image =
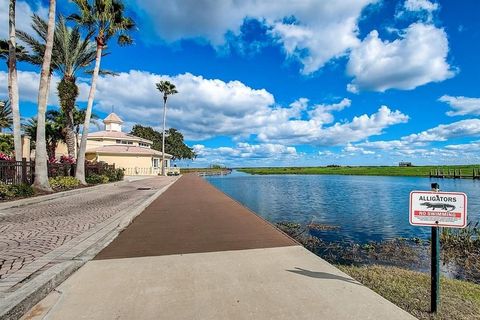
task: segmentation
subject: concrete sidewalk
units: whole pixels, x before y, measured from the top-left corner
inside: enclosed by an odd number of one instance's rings
[[[124,227],[176,179],[169,177],[158,177],[134,182],[123,182],[90,188],[80,189],[76,192],[65,192],[61,198],[58,193],[53,197],[44,197],[33,203],[26,201],[19,201],[22,205],[1,209],[0,214],[0,319],[11,318],[16,314],[24,312],[48,293],[52,286],[56,286],[75,270],[89,260],[114,238]]]
[[[25,315],[25,319],[315,319],[415,319],[413,317],[302,247],[272,226],[198,177],[190,175],[183,177],[156,200],[123,232],[93,260],[89,262]]]

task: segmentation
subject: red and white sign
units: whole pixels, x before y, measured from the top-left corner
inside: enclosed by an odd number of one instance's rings
[[[467,197],[465,193],[451,192],[446,192],[412,191],[410,194],[410,211],[409,218],[410,224],[420,226],[432,226],[458,228],[464,228],[467,223]]]

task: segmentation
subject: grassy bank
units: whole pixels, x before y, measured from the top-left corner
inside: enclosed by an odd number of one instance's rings
[[[441,278],[441,300],[440,311],[436,316],[432,316],[429,312],[430,304],[430,280],[428,274],[411,271],[393,267],[373,266],[369,266],[359,267],[338,265],[337,267],[371,289],[403,309],[409,312],[419,319],[480,319],[480,285],[474,284],[470,282]]]
[[[409,167],[387,166],[351,166],[329,167],[277,167],[255,168],[241,168],[237,170],[247,173],[260,175],[277,174],[296,174],[341,175],[359,175],[382,176],[429,176],[431,170],[436,169],[447,170],[461,170],[463,175],[467,175],[471,176],[474,168],[476,169],[480,168],[480,165],[458,165],[456,166],[419,166]]]

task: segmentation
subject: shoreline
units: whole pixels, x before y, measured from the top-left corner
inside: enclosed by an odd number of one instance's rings
[[[446,173],[444,178],[453,178],[453,174],[451,177],[447,174],[452,171],[461,172],[461,176],[456,176],[455,179],[472,179],[474,170],[478,170],[480,165],[444,165],[442,166],[413,166],[409,167],[391,166],[332,166],[310,167],[276,167],[254,168],[236,168],[237,171],[254,175],[285,175],[289,174],[296,175],[341,175],[364,176],[420,177],[427,178],[431,177],[432,170],[441,170]],[[442,177],[434,177],[439,179]]]

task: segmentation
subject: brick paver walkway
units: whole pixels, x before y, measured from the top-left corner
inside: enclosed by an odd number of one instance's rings
[[[69,195],[64,197],[43,202],[0,211],[0,283],[7,281],[33,262],[44,257],[76,237],[114,216],[121,211],[135,206],[149,197],[154,193],[171,182],[172,178],[159,177],[131,182],[124,182],[114,186],[109,184],[103,188]],[[152,188],[149,190],[138,190],[138,188]]]

